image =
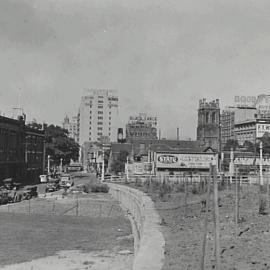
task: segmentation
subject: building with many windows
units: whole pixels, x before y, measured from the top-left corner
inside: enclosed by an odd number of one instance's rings
[[[85,142],[89,141],[94,142],[98,142],[102,140],[106,137],[112,142],[117,142],[118,114],[118,98],[116,90],[88,90],[86,95],[81,98],[81,102],[79,110],[78,122],[79,132],[79,144],[81,145]]]
[[[137,116],[130,116],[128,124],[126,126],[126,139],[128,142],[134,140],[139,140],[143,139],[147,140],[158,139],[157,134],[157,117],[150,116],[144,113],[141,113]]]
[[[68,131],[68,135],[71,139],[72,137],[77,143],[79,140],[78,132],[79,134],[78,127],[78,116],[73,116],[71,119],[67,116],[66,116],[63,123],[63,128],[67,130]]]
[[[220,117],[221,119],[221,138],[222,150],[225,145],[226,145],[227,141],[235,139],[234,138],[234,127],[235,113],[232,109],[228,108],[228,109],[223,110]]]
[[[246,141],[248,141],[254,144],[255,143],[257,138],[261,138],[265,133],[270,133],[270,119],[252,119],[254,120],[249,120],[241,122],[235,124],[235,139],[238,141],[239,145],[243,145]]]
[[[39,175],[43,174],[44,168],[44,144],[45,138],[44,131],[26,126],[25,124],[25,120],[22,116],[17,120],[0,116],[0,184],[6,178],[13,178],[17,182],[24,184],[30,184],[39,183]]]

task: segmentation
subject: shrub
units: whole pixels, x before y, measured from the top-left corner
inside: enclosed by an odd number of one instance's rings
[[[87,193],[94,192],[92,193],[97,193],[99,192],[104,193],[108,193],[109,189],[109,186],[107,184],[97,183],[88,183],[84,185],[84,192]]]

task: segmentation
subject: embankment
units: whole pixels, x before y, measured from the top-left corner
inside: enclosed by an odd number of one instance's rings
[[[135,248],[135,255],[133,267],[133,270],[158,270],[162,269],[164,258],[164,251],[165,241],[161,231],[160,222],[161,221],[152,201],[149,196],[138,190],[121,185],[113,184],[109,184],[112,196],[121,203],[122,207],[128,211],[132,217],[133,221],[133,229]]]

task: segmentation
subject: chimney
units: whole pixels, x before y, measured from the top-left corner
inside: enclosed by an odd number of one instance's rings
[[[177,139],[179,142],[179,127],[177,127]]]

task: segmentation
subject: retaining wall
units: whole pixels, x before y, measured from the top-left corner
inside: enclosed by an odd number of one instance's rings
[[[138,190],[121,185],[113,184],[108,184],[110,187],[110,192],[114,198],[120,202],[124,208],[128,210],[134,221],[133,226],[133,230],[135,246],[135,255],[133,267],[133,270],[161,270],[163,265],[165,240],[161,232],[160,221],[161,221],[152,201],[149,196]]]

